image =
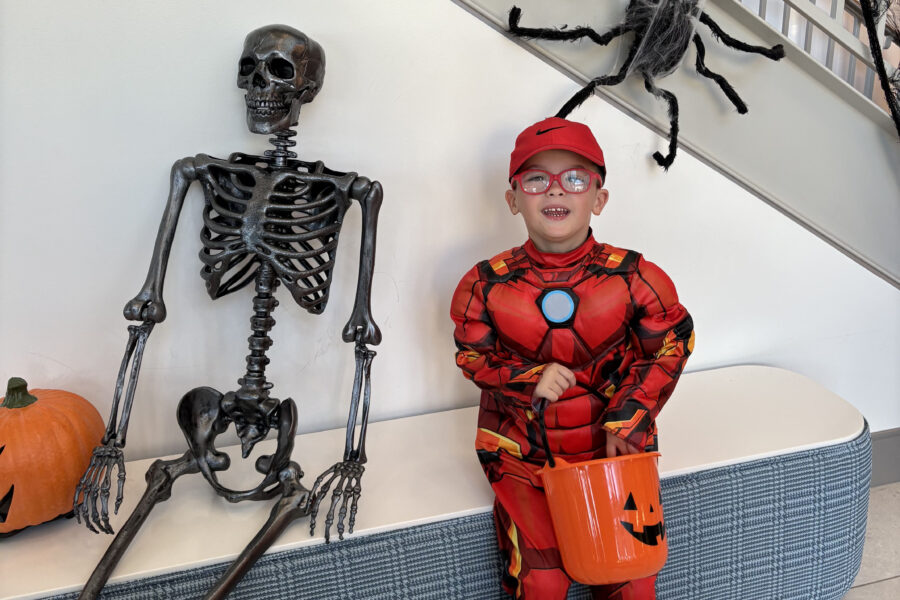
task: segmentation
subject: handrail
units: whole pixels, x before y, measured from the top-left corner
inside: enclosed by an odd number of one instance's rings
[[[830,15],[808,0],[781,0],[787,5],[824,31],[829,37],[834,40],[855,56],[864,62],[869,68],[874,68],[871,52],[867,45],[847,31],[837,20],[843,15],[844,0],[838,0],[833,5],[834,15]]]
[[[840,22],[846,4],[845,0],[833,0],[832,10],[830,15],[809,0],[782,0],[783,2],[820,28],[832,40],[840,44],[849,52],[862,61],[870,68],[875,68],[871,50],[868,45],[847,31]],[[877,23],[877,37],[883,44],[887,17],[886,12]],[[884,64],[889,77],[897,69],[893,65]],[[807,34],[807,45],[810,38]]]
[[[770,28],[792,41],[794,46],[801,50],[802,59],[821,66],[831,75],[848,85],[849,89],[865,98],[870,107],[859,107],[868,113],[871,108],[879,113],[888,114],[887,107],[879,105],[874,98],[876,78],[876,69],[868,43],[861,40],[853,33],[844,27],[843,18],[847,4],[847,0],[832,0],[830,13],[819,6],[812,0],[781,0],[783,15],[780,29],[765,17],[771,7],[771,0],[759,0],[758,11],[742,0],[731,1],[723,0],[719,3],[726,11],[739,8],[757,16]],[[811,51],[815,27],[827,38],[827,47],[824,60],[815,57]],[[794,38],[790,33],[792,11],[806,20],[806,30],[801,41]],[[835,70],[836,44],[846,51],[848,61],[842,68],[843,74]],[[878,39],[883,41],[887,18],[885,13],[877,23]],[[866,73],[864,82],[855,82],[858,60]],[[890,78],[899,69],[891,64],[884,64],[887,74]]]

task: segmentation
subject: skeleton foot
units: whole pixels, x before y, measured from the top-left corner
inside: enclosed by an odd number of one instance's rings
[[[330,529],[334,522],[335,510],[340,506],[336,528],[339,535],[339,539],[343,539],[348,503],[350,515],[348,524],[349,532],[353,532],[358,505],[358,501],[361,494],[361,480],[364,470],[364,465],[352,460],[337,463],[321,474],[316,480],[311,491],[310,535],[314,534],[315,522],[322,500],[326,497],[331,486],[335,484],[330,506],[326,514],[324,533],[326,543],[330,541]]]
[[[125,475],[124,459],[122,450],[111,443],[106,445],[95,448],[88,468],[76,488],[73,503],[74,514],[78,523],[84,522],[88,529],[95,533],[103,532],[110,534],[114,533],[109,523],[108,502],[111,485],[111,477],[114,470],[118,468],[118,481],[116,501],[113,510],[117,514],[123,498]],[[99,498],[100,510],[96,506]]]

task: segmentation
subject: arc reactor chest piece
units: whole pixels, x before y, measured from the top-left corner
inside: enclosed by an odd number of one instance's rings
[[[578,298],[573,291],[567,288],[558,288],[551,290],[546,290],[537,298],[537,304],[540,309],[542,314],[550,327],[566,327],[572,324],[578,303]]]

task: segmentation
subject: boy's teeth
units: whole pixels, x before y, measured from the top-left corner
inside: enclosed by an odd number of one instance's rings
[[[541,211],[546,215],[552,217],[559,217],[564,216],[568,214],[569,210],[564,208],[548,208]]]

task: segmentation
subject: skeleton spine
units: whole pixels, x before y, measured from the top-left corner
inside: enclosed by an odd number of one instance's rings
[[[298,134],[293,128],[281,131],[276,131],[275,136],[269,140],[275,147],[275,150],[265,150],[265,156],[273,158],[275,167],[286,167],[288,159],[296,158],[298,154],[288,149],[297,145],[297,141],[290,139]]]
[[[271,388],[273,384],[265,381],[265,367],[270,362],[265,353],[272,344],[272,339],[267,335],[276,322],[271,316],[272,310],[278,305],[278,301],[272,296],[279,282],[278,278],[274,276],[273,268],[269,262],[262,261],[258,270],[255,285],[256,296],[253,298],[254,314],[251,318],[252,335],[248,338],[250,353],[246,358],[247,366],[247,374],[237,382],[245,389],[255,389],[262,395],[267,395],[264,391]]]

